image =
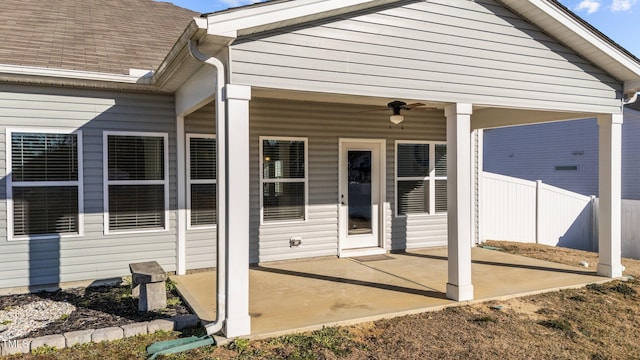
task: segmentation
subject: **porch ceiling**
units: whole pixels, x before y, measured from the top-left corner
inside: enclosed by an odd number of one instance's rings
[[[353,323],[440,309],[461,303],[446,299],[447,266],[446,249],[440,248],[393,254],[371,259],[325,259],[268,264],[250,268],[250,314],[252,318],[252,337],[263,337],[303,330],[309,330],[328,325]],[[473,274],[476,302],[506,298],[570,287],[578,287],[590,283],[607,280],[588,270],[477,248],[473,248]],[[174,277],[179,291],[201,319],[212,320],[215,316],[215,271]]]
[[[490,107],[490,106],[474,104],[471,125],[473,129],[479,129],[522,125],[546,122],[574,120],[596,117],[598,114],[582,112],[552,111],[544,110]],[[379,108],[384,108],[390,101],[399,100],[409,103],[417,102],[422,103],[436,111],[442,111],[450,103],[429,101],[424,99],[403,99],[338,94],[265,88],[256,87],[251,90],[255,98],[283,99],[289,100],[342,104],[348,104],[356,106],[362,106],[364,110],[368,106]]]
[[[255,97],[278,99],[286,99],[291,100],[347,104],[358,105],[384,107],[391,101],[398,100],[404,101],[408,103],[417,102],[423,103],[429,107],[443,109],[448,104],[439,102],[430,102],[423,99],[408,99],[404,98],[400,99],[369,96],[350,95],[330,93],[289,90],[253,87],[252,94]]]

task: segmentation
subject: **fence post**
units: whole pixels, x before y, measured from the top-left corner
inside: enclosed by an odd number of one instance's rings
[[[536,180],[536,188],[535,217],[535,240],[536,244],[540,244],[541,222],[541,194],[542,180]]]
[[[590,204],[592,213],[591,223],[590,250],[595,252],[599,251],[598,240],[598,226],[597,228],[598,220],[598,213],[596,205],[596,196],[590,195],[591,200]]]

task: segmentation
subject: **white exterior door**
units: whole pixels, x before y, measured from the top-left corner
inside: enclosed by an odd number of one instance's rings
[[[381,224],[384,194],[383,190],[384,152],[384,140],[346,139],[340,139],[340,145],[339,198],[340,256],[357,256],[385,252],[381,238]]]

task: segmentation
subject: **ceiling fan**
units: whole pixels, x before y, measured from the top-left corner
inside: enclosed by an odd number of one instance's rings
[[[432,110],[436,108],[432,107],[428,107],[423,103],[416,103],[408,104],[402,101],[397,100],[387,103],[387,108],[392,110],[392,114],[390,117],[390,121],[394,124],[398,124],[403,123],[404,117],[401,113],[402,110],[408,111],[415,110]]]

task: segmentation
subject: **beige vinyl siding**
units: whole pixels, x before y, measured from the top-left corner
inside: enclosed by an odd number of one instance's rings
[[[345,16],[321,23],[300,26],[238,39],[231,47],[232,83],[254,86],[348,94],[450,102],[468,102],[476,104],[607,113],[619,111],[620,101],[616,100],[621,84],[494,0],[435,0],[409,3]]]
[[[176,245],[175,238],[175,116],[172,96],[100,91],[2,85],[0,89],[0,170],[3,180],[0,186],[0,251],[2,258],[0,265],[0,288],[46,284],[93,279],[105,279],[129,274],[128,264],[134,262],[156,260],[168,271],[175,270]],[[60,128],[82,130],[83,154],[84,236],[49,239],[7,241],[6,226],[6,151],[6,128]],[[169,134],[169,169],[170,213],[168,231],[104,235],[103,198],[103,131],[122,131],[165,132]]]
[[[200,228],[196,228],[187,229],[186,236],[186,265],[187,269],[194,269],[211,268],[216,266],[216,258],[217,254],[216,249],[217,229],[214,227]],[[211,103],[185,117],[185,132],[188,134],[215,134],[215,103]],[[184,141],[187,147],[188,142]]]
[[[338,255],[338,152],[339,138],[386,139],[386,161],[385,241],[388,248],[396,249],[440,245],[446,242],[446,215],[418,216],[407,218],[394,218],[393,213],[395,194],[394,172],[395,140],[426,140],[445,141],[445,120],[442,111],[405,113],[404,129],[400,126],[390,126],[388,110],[370,111],[377,108],[350,105],[254,98],[250,104],[250,163],[251,167],[250,210],[250,259],[251,263],[310,257]],[[260,197],[259,136],[308,138],[308,219],[304,222],[297,222],[260,225]],[[290,237],[302,237],[301,247],[289,247]]]

